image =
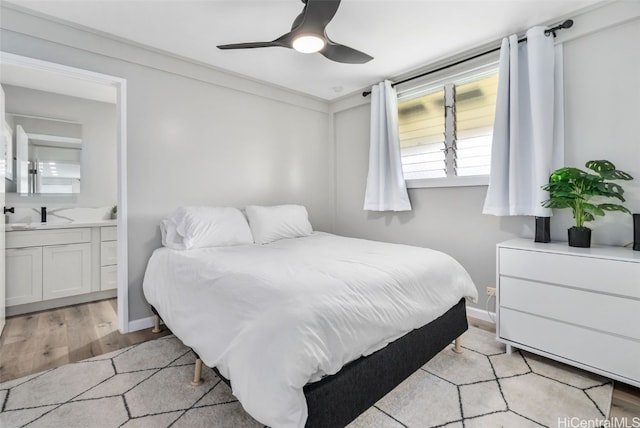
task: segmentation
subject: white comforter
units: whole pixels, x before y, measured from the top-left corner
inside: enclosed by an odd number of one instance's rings
[[[449,255],[429,249],[341,237],[324,233],[314,233],[308,237],[282,240],[266,245],[247,245],[180,251],[163,248],[156,250],[149,261],[144,281],[144,292],[147,299],[158,310],[173,333],[197,352],[208,367],[217,366],[221,373],[231,380],[233,392],[248,413],[261,422],[273,428],[303,427],[307,418],[307,409],[302,387],[309,382],[339,371],[344,364],[380,349],[390,342],[440,316],[463,297],[477,299],[476,289],[465,269]]]

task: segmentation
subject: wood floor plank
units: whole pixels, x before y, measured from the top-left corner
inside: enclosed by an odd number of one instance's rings
[[[69,306],[64,309],[64,314],[67,325],[68,338],[69,358],[72,361],[77,361],[96,356],[101,354],[98,341],[98,337],[93,324],[90,309],[88,304]]]
[[[630,424],[634,417],[639,418],[640,416],[640,389],[627,384],[616,382],[613,394],[610,418],[613,423],[617,417],[618,421],[626,417]],[[612,424],[612,426],[618,426],[613,424]],[[635,420],[640,421],[640,419]]]
[[[117,314],[110,300],[105,300],[89,306],[89,310],[92,316],[92,321],[98,340],[97,345],[100,349],[100,354],[107,353],[130,345],[128,341],[118,330],[117,325]]]
[[[68,353],[68,346],[67,327],[63,309],[57,309],[49,311],[41,312],[38,319],[38,328],[31,339],[35,341],[35,351],[33,355],[33,370],[37,372],[52,368],[69,362]]]
[[[2,343],[10,343],[24,341],[30,339],[38,328],[39,314],[30,314],[24,316],[8,318],[2,335]]]
[[[3,382],[59,366],[70,362],[74,362],[139,343],[171,334],[166,328],[159,334],[154,334],[148,329],[122,335],[117,328],[117,302],[115,298],[101,301],[77,305],[41,312],[10,317],[0,338],[0,382]]]

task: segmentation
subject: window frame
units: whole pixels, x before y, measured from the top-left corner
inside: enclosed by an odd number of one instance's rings
[[[498,53],[492,53],[478,59],[426,77],[399,86],[397,93],[399,103],[403,99],[438,88],[444,88],[450,85],[459,85],[474,80],[479,76],[497,73],[499,65],[499,57]],[[453,175],[452,163],[455,158],[452,154],[446,153],[447,177],[405,179],[406,186],[411,189],[420,188],[457,187],[488,186],[490,175],[457,176]],[[454,117],[446,112],[449,108],[445,107],[445,147],[452,152],[456,141],[454,125]],[[447,96],[447,90],[444,95]]]

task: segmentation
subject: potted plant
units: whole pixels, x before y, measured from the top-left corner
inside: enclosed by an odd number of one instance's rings
[[[111,219],[117,219],[117,205],[114,205],[111,210]]]
[[[622,205],[611,203],[602,203],[598,204],[590,202],[593,197],[615,198],[622,202],[626,201],[623,196],[624,191],[620,185],[606,180],[633,180],[632,176],[625,172],[617,169],[614,164],[606,160],[590,160],[584,165],[597,174],[589,173],[574,167],[564,167],[553,172],[549,179],[549,183],[541,187],[549,192],[549,199],[541,203],[546,208],[571,208],[576,225],[568,230],[569,245],[575,247],[590,247],[591,229],[584,226],[585,222],[593,221],[596,216],[604,216],[606,211],[621,211],[631,214],[629,210]]]

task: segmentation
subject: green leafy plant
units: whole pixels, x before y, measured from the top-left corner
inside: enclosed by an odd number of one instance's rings
[[[591,160],[584,165],[597,174],[586,172],[577,168],[567,167],[556,170],[551,175],[548,183],[541,188],[550,192],[550,198],[541,204],[547,208],[571,208],[577,229],[586,229],[583,223],[595,220],[595,216],[604,216],[606,211],[619,211],[631,214],[629,210],[620,204],[608,203],[595,204],[590,202],[593,197],[600,197],[615,198],[624,203],[624,189],[620,185],[605,180],[633,180],[632,176],[625,172],[617,169],[612,162],[605,160]]]
[[[117,214],[117,205],[114,205],[111,210],[112,215],[113,214]]]

